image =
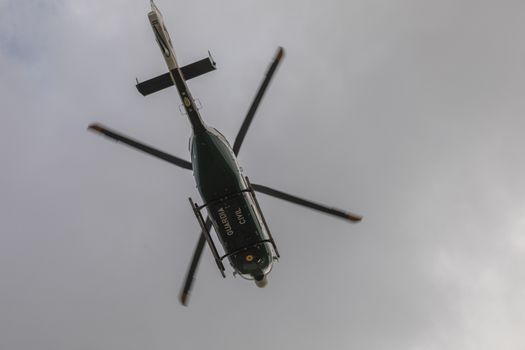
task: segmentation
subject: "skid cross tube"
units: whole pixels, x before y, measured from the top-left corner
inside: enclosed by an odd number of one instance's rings
[[[236,197],[240,195],[245,192],[253,192],[253,190],[251,189],[243,189],[245,190],[241,190],[232,194],[217,198],[217,199],[210,200],[210,201],[200,206],[198,206],[199,211],[200,210],[208,206],[209,204],[219,202],[223,202],[231,198]]]
[[[226,277],[225,272],[225,268],[218,253],[217,249],[210,235],[209,231],[208,231],[201,213],[200,214],[199,206],[193,202],[192,198],[189,198],[189,202],[200,225],[202,229],[202,231],[211,250],[218,267],[224,279]]]

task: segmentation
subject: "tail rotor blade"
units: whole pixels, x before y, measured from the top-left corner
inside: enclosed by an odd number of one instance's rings
[[[179,299],[182,305],[187,306],[188,304],[190,292],[194,281],[194,277],[205,245],[206,240],[204,234],[201,232],[200,236],[194,251],[192,259],[187,272],[184,284],[179,296]],[[212,224],[211,220],[207,217],[205,224],[208,231],[210,230]]]
[[[265,77],[259,88],[255,97],[250,107],[238,133],[233,146],[233,150],[236,155],[238,154],[243,141],[257,109],[272,78],[277,68],[277,67],[284,55],[284,49],[281,47],[279,47],[275,57],[267,72]]]
[[[332,215],[354,222],[358,222],[362,220],[362,216],[345,211],[335,208],[333,208],[307,200],[276,190],[266,186],[255,184],[251,184],[254,190],[271,196],[291,202],[300,205]]]

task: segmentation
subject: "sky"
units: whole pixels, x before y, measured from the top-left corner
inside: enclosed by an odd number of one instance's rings
[[[524,147],[525,80],[524,1],[512,0],[367,0],[339,1],[288,0],[158,1],[181,64],[205,58],[210,49],[219,69],[189,82],[191,93],[201,101],[203,118],[232,141],[278,45],[287,53],[258,111],[238,159],[252,181],[364,215],[364,221],[355,225],[260,194],[258,198],[281,254],[264,290],[230,274],[223,281],[207,249],[201,262],[188,309],[176,299],[200,230],[186,198],[199,199],[191,173],[85,131],[89,123],[96,121],[188,160],[189,122],[178,112],[179,98],[172,88],[144,98],[135,90],[135,78],[145,80],[167,71],[147,19],[149,1],[0,0],[0,164],[0,349],[57,350],[232,349],[348,349],[469,350],[525,348],[525,170]]]

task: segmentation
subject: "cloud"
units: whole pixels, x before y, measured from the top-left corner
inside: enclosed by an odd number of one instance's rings
[[[243,144],[240,161],[252,181],[365,214],[364,222],[354,226],[260,195],[260,201],[283,257],[271,274],[268,288],[261,291],[239,279],[221,279],[208,254],[201,263],[190,309],[178,307],[176,295],[198,234],[186,197],[198,198],[191,174],[86,132],[86,125],[97,120],[174,154],[187,157],[188,122],[178,113],[178,100],[173,89],[143,99],[135,90],[133,78],[146,79],[166,71],[146,19],[149,4],[123,1],[77,2],[9,1],[0,4],[0,64],[3,125],[0,130],[1,196],[0,274],[4,280],[0,304],[0,348],[110,348],[114,349],[236,347],[244,343],[255,349],[271,346],[283,348],[456,349],[523,348],[523,221],[523,97],[523,4],[516,2],[415,2],[315,2],[240,1],[178,3],[159,1],[181,63],[202,58],[210,48],[218,64],[218,70],[189,83],[193,93],[204,103],[203,117],[232,140],[277,45],[284,45],[288,52]]]

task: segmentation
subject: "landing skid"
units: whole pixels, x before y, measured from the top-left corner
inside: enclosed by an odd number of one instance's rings
[[[204,220],[200,211],[200,207],[196,204],[195,204],[191,198],[189,198],[189,202],[200,225],[203,233],[209,246],[211,250],[218,267],[224,279],[226,277],[225,270],[222,260],[219,256],[217,249],[211,238],[209,231],[206,226]]]

